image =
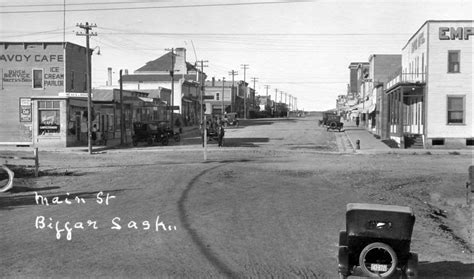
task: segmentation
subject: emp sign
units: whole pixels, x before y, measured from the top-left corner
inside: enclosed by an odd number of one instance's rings
[[[471,35],[473,35],[473,27],[456,27],[458,28],[450,27],[440,27],[439,30],[439,39],[442,40],[456,40],[454,39],[463,40],[469,40]]]

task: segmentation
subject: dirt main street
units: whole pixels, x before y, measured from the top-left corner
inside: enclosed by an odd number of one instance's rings
[[[294,277],[309,278],[337,278],[337,243],[339,230],[344,229],[346,203],[363,202],[412,206],[416,217],[411,249],[420,255],[420,276],[427,278],[471,278],[474,273],[471,236],[471,208],[465,205],[465,185],[468,167],[472,162],[472,155],[406,155],[394,154],[362,155],[349,152],[343,133],[328,132],[317,126],[317,119],[267,119],[243,122],[242,127],[226,130],[225,148],[217,148],[214,143],[209,146],[206,163],[197,135],[190,134],[178,145],[165,147],[157,146],[106,150],[91,156],[78,149],[59,152],[41,152],[41,174],[39,178],[18,174],[13,191],[0,194],[0,213],[2,244],[0,271],[3,277],[106,277],[215,278],[229,277],[246,278]],[[49,205],[37,204],[47,197]]]

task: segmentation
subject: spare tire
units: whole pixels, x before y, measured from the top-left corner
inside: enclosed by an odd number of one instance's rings
[[[366,276],[373,277],[388,277],[394,274],[396,270],[398,263],[397,255],[393,249],[388,245],[384,243],[379,242],[375,242],[368,245],[361,251],[359,259],[359,264],[362,271]]]
[[[333,121],[333,122],[330,123],[329,126],[331,129],[336,129],[337,127],[337,123]]]
[[[1,167],[6,172],[8,176],[8,180],[7,184],[0,186],[0,192],[5,192],[11,189],[13,184],[14,174],[14,172],[9,169],[6,165],[0,165],[0,169]]]

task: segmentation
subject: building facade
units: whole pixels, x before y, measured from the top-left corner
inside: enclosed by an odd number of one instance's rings
[[[171,89],[173,93],[169,104],[171,111],[175,113],[179,119],[184,122],[196,122],[195,120],[198,108],[200,105],[199,94],[199,84],[207,77],[201,71],[191,64],[186,61],[186,48],[176,48],[174,53],[169,52],[155,60],[149,62],[145,65],[138,69],[132,74],[122,76],[123,88],[127,90],[136,90],[140,91],[153,90],[160,87],[164,88]]]
[[[84,101],[84,95],[87,90],[86,48],[78,45],[67,42],[0,42],[0,69],[2,77],[1,81],[0,100],[0,142],[4,144],[21,145],[61,145],[74,144],[78,139],[76,135],[71,133],[69,127],[78,121],[80,125],[87,121],[87,105]]]
[[[235,103],[234,98],[235,100],[236,84],[238,87],[238,83],[233,85],[231,81],[215,80],[215,78],[211,78],[213,80],[205,82],[205,94],[206,98],[204,102],[206,114],[219,114],[232,112]]]
[[[473,83],[473,56],[473,21],[465,20],[448,20],[438,21],[430,20],[425,22],[409,40],[402,50],[402,65],[401,72],[392,80],[388,83],[386,92],[389,102],[389,115],[390,137],[398,142],[402,148],[414,144],[422,145],[426,148],[449,148],[472,147],[474,134],[473,133],[472,95]]]
[[[401,55],[395,54],[374,54],[369,57],[369,60],[368,76],[365,82],[367,86],[367,96],[365,100],[364,111],[367,120],[366,124],[366,128],[370,130],[374,133],[385,139],[388,138],[388,125],[386,125],[388,118],[388,104],[387,99],[383,91],[384,87],[393,75],[394,69],[398,69],[401,68]]]

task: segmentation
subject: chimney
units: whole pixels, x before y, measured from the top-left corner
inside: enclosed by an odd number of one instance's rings
[[[212,77],[212,87],[215,87],[215,77]]]
[[[112,86],[112,68],[110,67],[107,68],[108,73],[107,86]]]
[[[187,74],[186,57],[186,49],[184,48],[176,48],[175,51],[175,62],[174,69],[177,75],[185,75]]]
[[[128,69],[125,69],[124,71],[124,75],[128,75]]]

